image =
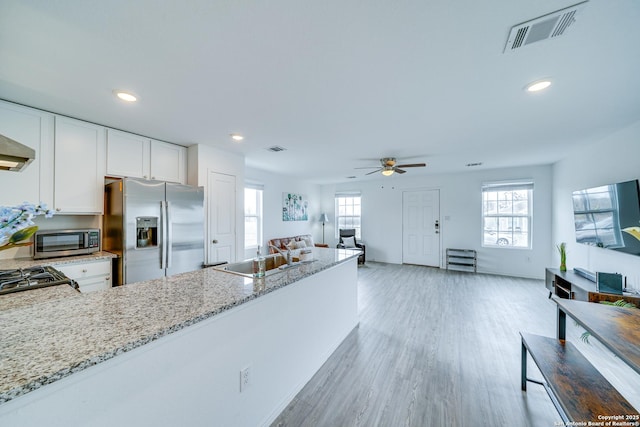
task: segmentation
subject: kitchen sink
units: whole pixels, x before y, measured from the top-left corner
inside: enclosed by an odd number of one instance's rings
[[[286,259],[281,254],[274,254],[265,256],[265,275],[268,276],[279,272],[287,268],[294,267],[301,264],[299,258],[293,257],[291,265],[287,265]],[[253,277],[253,259],[217,266],[216,265],[215,269],[248,277]]]

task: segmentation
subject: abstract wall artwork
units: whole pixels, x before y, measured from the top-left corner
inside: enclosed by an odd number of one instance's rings
[[[283,217],[282,215],[283,221],[308,221],[308,202],[305,195],[290,193],[283,193],[283,199],[282,209]]]

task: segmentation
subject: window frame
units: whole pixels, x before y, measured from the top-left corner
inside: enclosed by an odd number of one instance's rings
[[[490,182],[482,184],[482,192],[481,213],[482,219],[481,246],[489,248],[531,250],[533,246],[533,210],[534,184],[533,180],[518,180],[506,182]],[[526,191],[527,212],[523,214],[514,212],[514,205],[518,202],[522,202],[523,199],[518,200],[513,193]],[[514,245],[518,241],[517,234],[526,234],[526,245]],[[495,243],[488,243],[488,236],[495,236]],[[495,197],[488,198],[489,193],[496,193]],[[486,223],[495,223],[495,229]],[[511,212],[504,211],[505,207],[509,207]],[[491,202],[495,202],[495,206],[491,206]],[[503,232],[501,224],[505,224]],[[499,207],[501,200],[503,208]],[[499,193],[504,193],[502,198]],[[507,243],[501,245],[501,241]]]
[[[334,237],[339,240],[339,234],[341,218],[345,218],[343,229],[347,229],[352,228],[356,230],[356,239],[360,241],[362,233],[362,197],[360,192],[337,192],[334,196],[334,223],[335,227],[334,232]],[[340,213],[340,203],[341,199],[359,199],[357,204],[352,201],[343,205],[346,207],[350,204],[354,213],[356,210],[356,206],[358,206],[357,210],[360,214],[342,215]]]
[[[245,203],[244,210],[244,223],[245,227],[244,238],[244,251],[257,249],[258,247],[262,246],[263,238],[263,206],[264,186],[260,184],[246,183],[244,186],[244,199]],[[247,239],[246,226],[248,218],[256,218],[257,228],[256,244],[247,245]],[[246,205],[247,195],[247,190],[256,190],[256,214],[248,214]]]

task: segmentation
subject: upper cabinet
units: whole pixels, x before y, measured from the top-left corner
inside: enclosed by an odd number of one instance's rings
[[[115,130],[109,129],[107,139],[107,174],[111,176],[122,176],[182,183],[186,183],[186,164],[187,160],[186,147],[154,140],[137,135]]]
[[[20,172],[0,170],[0,206],[15,206],[25,202],[46,204],[60,214],[103,214],[104,175],[160,180],[185,184],[187,180],[187,147],[180,146],[101,126],[0,100],[0,133],[35,150],[36,159]]]
[[[54,207],[56,212],[64,214],[103,214],[104,177],[105,173],[105,128],[89,123],[56,115],[55,121],[54,184]]]
[[[178,146],[178,145],[151,140],[151,178],[157,180],[174,182],[186,184],[186,173],[187,151],[186,147]]]
[[[132,134],[111,129],[107,129],[107,174],[111,175],[127,177],[133,177],[149,179],[150,175],[150,139]]]
[[[26,202],[37,203],[42,202],[52,206],[53,198],[53,140],[54,118],[53,114],[2,101],[0,101],[0,133],[35,150],[36,155],[35,160],[20,172],[0,170],[0,206],[13,206]]]

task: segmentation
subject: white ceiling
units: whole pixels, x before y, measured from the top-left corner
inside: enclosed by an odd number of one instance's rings
[[[640,120],[640,3],[636,0],[590,0],[569,30],[561,37],[532,44],[512,53],[502,54],[510,27],[579,2],[575,0],[420,0],[224,1],[202,0],[171,1],[145,0],[0,0],[0,98],[184,145],[202,143],[245,154],[247,166],[303,177],[318,183],[340,182],[353,175],[362,180],[367,170],[353,168],[376,165],[379,157],[394,156],[411,163],[427,162],[428,168],[410,170],[406,175],[467,171],[466,163],[483,162],[479,169],[552,163],[585,145]],[[529,94],[522,89],[528,83],[549,76],[554,83],[545,93]],[[129,89],[141,97],[136,105],[125,105],[111,94],[113,89]],[[247,138],[240,144],[230,141],[230,132],[242,133]],[[277,145],[288,150],[277,154],[265,149]]]

